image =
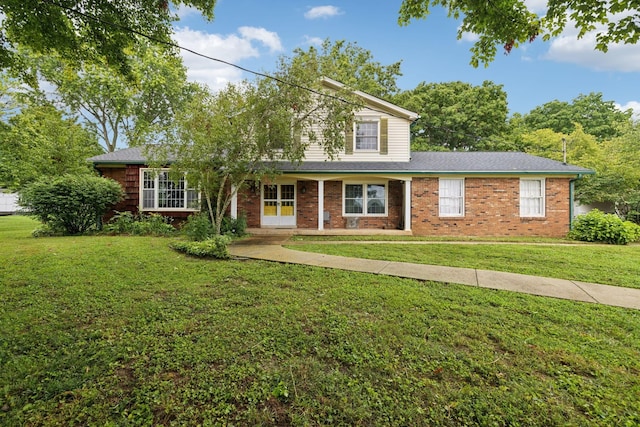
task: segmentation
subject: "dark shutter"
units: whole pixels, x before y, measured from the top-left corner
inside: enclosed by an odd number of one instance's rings
[[[354,121],[350,120],[346,122],[345,129],[345,153],[348,154],[353,154],[354,149],[353,130],[353,122]]]
[[[388,118],[380,118],[380,154],[384,155],[388,154]]]

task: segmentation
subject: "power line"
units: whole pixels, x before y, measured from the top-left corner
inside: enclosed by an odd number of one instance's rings
[[[283,84],[310,92],[320,96],[328,97],[351,105],[360,107],[361,105],[328,93],[323,92],[307,87],[270,75],[252,70],[241,66],[218,58],[212,57],[194,50],[180,45],[174,42],[163,40],[127,26],[106,20],[85,12],[79,11],[71,7],[59,4],[51,0],[42,0],[51,5],[67,11],[81,17],[128,32],[135,34],[156,43],[179,49],[197,56],[216,62],[224,64],[254,75],[273,80]],[[399,117],[387,111],[378,110],[367,106],[368,109],[381,113],[388,114],[394,117]]]

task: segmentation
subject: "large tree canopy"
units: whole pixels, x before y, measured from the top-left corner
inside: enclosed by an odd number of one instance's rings
[[[135,32],[142,33],[161,41],[170,42],[171,24],[176,18],[171,12],[169,0],[3,0],[0,4],[0,14],[4,16],[0,30],[0,69],[10,68],[19,73],[25,72],[25,65],[16,50],[18,46],[26,47],[37,53],[48,54],[54,52],[68,60],[85,60],[93,58],[104,57],[110,65],[127,74],[130,68],[126,49],[138,44],[139,39]],[[208,19],[212,19],[216,0],[172,0],[171,3],[176,6],[183,5],[195,7]]]
[[[200,189],[216,230],[220,234],[222,220],[233,196],[251,180],[274,176],[278,173],[277,161],[299,162],[303,160],[306,148],[313,143],[319,144],[329,156],[335,156],[344,146],[345,124],[351,119],[353,110],[359,107],[348,88],[328,95],[323,94],[317,62],[297,61],[283,59],[275,75],[276,79],[260,78],[253,82],[230,84],[224,89],[214,93],[204,88],[176,115],[174,130],[158,143],[147,148],[155,166],[165,165],[170,158],[175,158],[172,167],[179,176],[185,173],[189,184]]]
[[[131,71],[128,77],[122,75],[104,60],[86,61],[79,64],[74,64],[55,55],[44,56],[30,55],[26,51],[22,57],[31,59],[43,78],[55,87],[55,94],[71,114],[82,116],[87,127],[94,131],[107,151],[114,151],[118,145],[136,145],[155,138],[164,128],[170,124],[176,111],[180,109],[189,97],[194,85],[187,82],[186,70],[176,52],[161,50],[156,46],[143,41],[136,48],[125,50],[130,56]]]
[[[531,130],[536,130],[548,128],[556,132],[568,134],[576,130],[576,125],[580,125],[586,133],[594,136],[600,141],[618,136],[622,127],[630,121],[632,114],[632,110],[622,111],[618,109],[613,101],[604,101],[601,93],[591,93],[587,95],[581,95],[577,97],[570,103],[554,100],[534,109],[523,117],[525,125]]]
[[[522,44],[540,37],[545,40],[558,35],[569,25],[578,29],[578,39],[596,29],[597,34],[594,48],[606,52],[610,44],[617,43],[636,44],[640,38],[640,2],[636,0],[548,0],[546,13],[539,15],[531,11],[524,0],[485,1],[469,0],[403,0],[399,13],[399,24],[406,25],[413,19],[427,18],[431,7],[443,6],[448,12],[449,16],[458,19],[462,16],[462,23],[458,31],[458,39],[465,33],[472,33],[478,35],[479,39],[472,48],[472,65],[477,67],[480,62],[486,65],[495,58],[498,46],[502,46],[507,53]]]
[[[474,86],[468,83],[458,81],[443,83],[420,83],[415,89],[401,93],[395,98],[395,102],[404,107],[419,113],[420,117],[411,126],[412,142],[412,150],[485,150],[494,148],[486,141],[492,137],[500,135],[505,129],[508,110],[507,105],[507,96],[501,86],[487,80],[480,86]]]
[[[387,98],[399,92],[396,82],[397,77],[402,75],[400,70],[401,62],[397,62],[389,65],[383,65],[373,59],[372,53],[356,44],[341,40],[333,43],[327,38],[320,48],[312,47],[305,51],[299,48],[294,51],[293,62],[300,62],[304,61],[318,68],[321,75],[334,79],[352,88],[380,98]]]

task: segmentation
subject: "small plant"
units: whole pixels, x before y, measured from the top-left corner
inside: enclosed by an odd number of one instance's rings
[[[95,176],[71,175],[65,175],[56,178],[44,177],[26,187],[20,194],[20,205],[27,209],[30,214],[38,218],[41,222],[52,230],[60,230],[67,234],[80,234],[95,229],[101,229],[101,217],[114,205],[123,198],[123,192],[121,187],[116,181]]]
[[[175,228],[170,223],[172,219],[155,213],[147,215],[134,216],[131,212],[117,212],[116,214],[104,228],[107,232],[114,234],[144,235],[161,236],[169,236],[176,232]]]
[[[221,234],[230,235],[241,237],[246,234],[246,230],[247,224],[245,215],[241,215],[236,218],[228,217],[224,217],[222,222],[221,229]]]
[[[194,241],[203,241],[212,237],[215,233],[214,227],[206,214],[200,213],[190,215],[185,223],[182,227],[182,230],[189,240]]]
[[[612,244],[626,244],[640,240],[640,226],[630,221],[624,221],[614,214],[606,214],[599,210],[595,209],[586,214],[578,216],[575,221],[573,227],[568,236],[572,239],[591,242],[602,242]]]
[[[228,249],[231,238],[227,236],[215,236],[211,238],[203,241],[179,241],[171,243],[171,248],[180,252],[193,256],[206,258],[229,259],[230,255]]]

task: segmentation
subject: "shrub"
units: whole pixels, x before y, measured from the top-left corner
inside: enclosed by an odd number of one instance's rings
[[[161,215],[153,213],[148,215],[143,215],[135,216],[130,212],[126,211],[124,212],[117,212],[105,227],[105,231],[115,234],[145,235],[162,236],[172,235],[177,231],[170,223],[172,219]]]
[[[114,205],[123,198],[123,191],[119,184],[113,180],[89,175],[83,176],[66,175],[55,178],[44,177],[32,183],[20,192],[20,205],[26,208],[29,213],[37,218],[51,230],[60,230],[66,234],[79,234],[94,229],[101,229],[101,217]]]
[[[189,240],[194,241],[203,241],[212,237],[216,234],[213,226],[207,215],[203,213],[198,213],[189,216],[182,227],[182,230]]]
[[[221,234],[230,235],[241,237],[245,235],[247,226],[246,217],[243,215],[239,215],[238,218],[224,217],[221,226]]]
[[[573,228],[569,234],[570,238],[577,240],[592,242],[602,242],[612,244],[626,244],[640,240],[640,226],[629,221],[624,221],[614,214],[607,214],[595,209],[586,214],[578,216],[574,222]]]
[[[201,257],[205,257],[221,259],[230,259],[228,248],[231,238],[227,236],[219,235],[203,241],[182,241],[172,242],[171,247],[175,250],[185,253],[192,256]]]

